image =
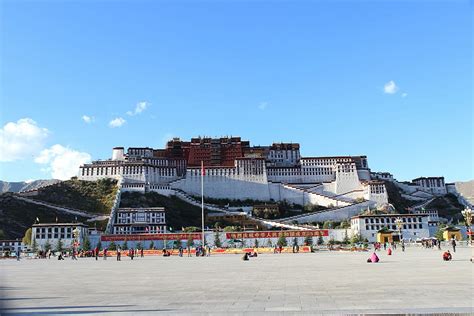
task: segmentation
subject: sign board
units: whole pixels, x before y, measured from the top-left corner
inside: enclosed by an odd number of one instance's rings
[[[324,237],[329,235],[329,232],[326,228],[321,230],[294,231],[267,231],[245,232],[238,232],[226,233],[226,238],[228,239],[257,238],[279,238],[280,236],[287,237],[315,237],[322,236]]]

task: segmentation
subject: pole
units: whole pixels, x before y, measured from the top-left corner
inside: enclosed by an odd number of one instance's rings
[[[205,238],[204,231],[204,190],[204,165],[202,160],[201,162],[201,199],[202,217],[202,247],[204,247]]]

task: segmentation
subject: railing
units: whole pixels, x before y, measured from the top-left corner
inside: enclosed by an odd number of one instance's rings
[[[117,190],[113,206],[112,206],[110,215],[109,220],[106,227],[106,233],[109,234],[113,233],[113,227],[115,219],[117,209],[120,207],[121,194],[122,184],[122,178],[120,178],[117,183]]]

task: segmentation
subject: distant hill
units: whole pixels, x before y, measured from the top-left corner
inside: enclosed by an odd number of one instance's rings
[[[462,182],[455,182],[455,186],[457,191],[469,202],[474,205],[474,180],[470,180],[472,181]]]
[[[11,192],[18,192],[36,189],[44,186],[54,184],[60,182],[60,180],[52,179],[48,179],[50,180],[36,180],[29,182],[12,182],[0,181],[0,193]]]
[[[114,201],[117,188],[115,180],[106,179],[95,181],[82,181],[75,179],[65,181],[60,181],[54,184],[38,189],[38,195],[29,197],[29,198],[43,201],[58,205],[81,210],[95,215],[100,214],[109,215],[112,206]],[[58,222],[70,222],[76,219],[76,216],[55,210],[46,206],[42,206],[18,199],[16,194],[12,192],[0,193],[0,230],[3,231],[4,238],[21,238],[38,217],[41,223],[54,222],[58,219]],[[107,221],[101,221],[99,222],[87,222],[91,226],[97,225],[97,228],[104,229]],[[76,220],[85,222],[86,218],[82,218],[78,215]]]
[[[34,223],[37,217],[42,223],[55,222],[57,217],[58,222],[70,222],[75,220],[76,215],[66,214],[47,207],[26,202],[15,198],[14,193],[8,192],[6,193],[0,194],[0,230],[2,230],[6,239],[11,239],[22,238],[26,230]],[[79,217],[78,215],[77,220],[82,221],[86,219]]]

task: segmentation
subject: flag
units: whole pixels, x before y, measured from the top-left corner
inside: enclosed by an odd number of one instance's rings
[[[203,161],[201,161],[201,175],[204,176],[205,176],[205,170]]]
[[[39,223],[39,219],[40,218],[36,217],[36,222]]]

